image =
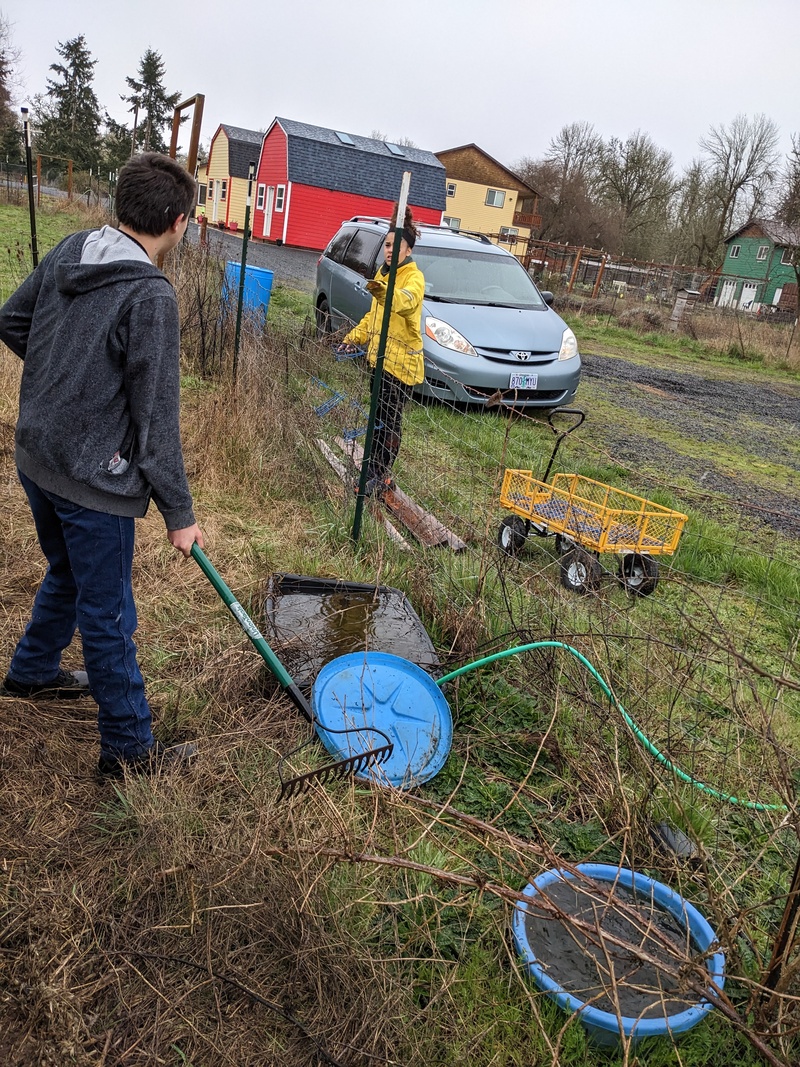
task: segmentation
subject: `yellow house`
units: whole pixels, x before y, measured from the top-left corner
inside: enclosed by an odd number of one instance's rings
[[[527,238],[541,227],[538,193],[500,163],[473,143],[434,153],[446,170],[446,205],[442,222],[456,229],[471,230],[486,234],[494,241],[522,254],[525,250]]]
[[[209,224],[225,229],[242,230],[244,225],[249,165],[252,161],[257,170],[264,133],[245,129],[222,123],[212,138],[207,166],[207,184],[206,201],[204,210]]]

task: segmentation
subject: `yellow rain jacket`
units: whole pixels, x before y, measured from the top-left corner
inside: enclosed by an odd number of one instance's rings
[[[421,311],[425,283],[423,274],[410,256],[397,268],[385,355],[384,369],[405,384],[414,385],[424,381],[424,365],[420,327]],[[367,357],[371,366],[375,366],[387,292],[388,270],[382,265],[368,286],[373,298],[370,308],[364,318],[344,337],[344,343],[362,346],[367,345]]]

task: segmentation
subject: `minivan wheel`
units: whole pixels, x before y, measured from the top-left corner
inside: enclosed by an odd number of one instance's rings
[[[322,337],[332,332],[332,327],[329,304],[326,298],[322,297],[319,302],[316,308],[316,326],[318,336]]]

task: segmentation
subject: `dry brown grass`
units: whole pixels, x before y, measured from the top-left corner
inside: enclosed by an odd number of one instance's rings
[[[544,838],[530,842],[426,799],[338,782],[284,808],[276,806],[278,756],[309,736],[308,726],[266,679],[263,665],[194,563],[175,557],[155,512],[138,525],[134,581],[140,620],[138,640],[158,733],[165,741],[197,735],[202,746],[193,775],[128,782],[117,788],[97,781],[94,706],[3,701],[0,711],[0,1062],[14,1067],[178,1064],[294,1067],[325,1062],[356,1067],[448,1063],[450,1046],[468,1047],[463,1063],[501,1064],[503,1041],[492,1034],[501,1023],[536,1042],[537,1063],[592,1062],[561,1056],[566,1026],[525,982],[508,939],[508,913],[518,885],[560,859]],[[299,561],[348,578],[362,565],[381,580],[381,547],[313,551],[320,500],[332,491],[313,456],[309,398],[293,371],[317,367],[320,353],[308,338],[283,339],[246,331],[236,385],[203,382],[196,349],[188,363],[183,424],[186,458],[210,558],[256,619],[264,576]],[[648,848],[643,807],[655,773],[582,673],[551,657],[509,671],[525,695],[536,692],[552,723],[537,739],[531,776],[547,761],[558,784],[549,810],[554,821],[568,804],[574,817],[597,823],[615,848],[680,880],[688,875]],[[9,660],[43,569],[28,510],[13,470],[13,425],[19,365],[4,354],[0,366],[0,664]],[[434,589],[435,562],[427,555],[408,568],[415,604],[437,622],[461,662],[481,652],[489,633],[479,594],[470,606],[442,604]],[[456,914],[495,968],[496,1003],[486,1003],[481,971],[470,976],[469,968],[445,937]],[[466,771],[473,759],[467,734],[456,743]],[[567,707],[582,709],[570,728],[555,730]],[[449,696],[457,722],[466,712],[456,685]],[[512,787],[540,801],[528,778]],[[488,681],[479,706],[490,708],[495,696]],[[77,643],[64,662],[81,663]]]

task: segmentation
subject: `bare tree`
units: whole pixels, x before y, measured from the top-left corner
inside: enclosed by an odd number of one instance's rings
[[[540,208],[542,219],[541,237],[568,243],[612,248],[617,242],[617,227],[603,207],[597,203],[593,195],[602,140],[589,122],[574,122],[563,127],[551,141],[546,154],[540,159],[524,157],[515,164],[514,171],[541,195]]]
[[[674,174],[672,156],[668,151],[658,147],[649,135],[637,130],[624,141],[613,137],[602,146],[596,183],[598,195],[607,203],[619,211],[623,253],[638,256],[653,255],[658,241],[664,239],[667,229],[669,207],[677,186]]]
[[[762,113],[751,118],[741,113],[728,124],[711,127],[708,135],[699,142],[703,152],[708,195],[716,210],[717,221],[716,232],[713,236],[713,253],[718,254],[726,234],[738,224],[757,214],[763,207],[777,173],[779,158],[777,147],[779,136],[777,125]]]
[[[580,179],[585,183],[587,190],[591,188],[596,177],[602,150],[602,139],[590,122],[582,121],[565,125],[551,141],[543,161],[556,167],[561,185],[569,185]]]

